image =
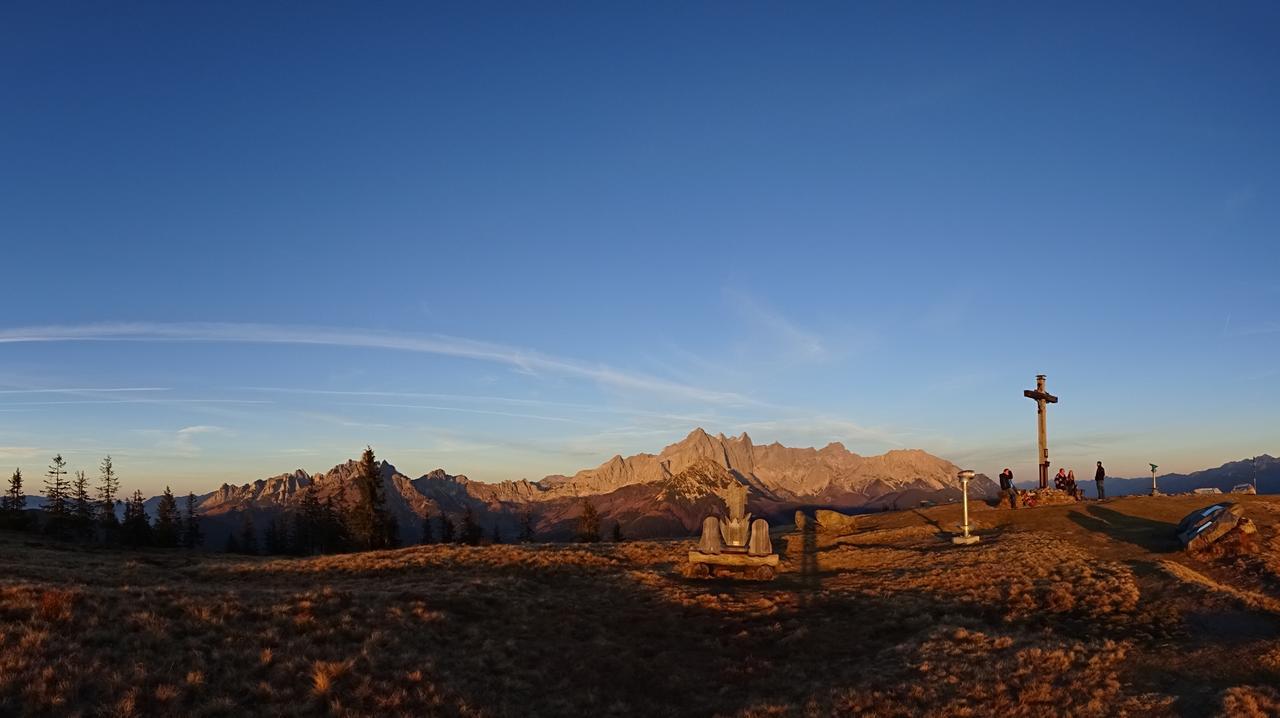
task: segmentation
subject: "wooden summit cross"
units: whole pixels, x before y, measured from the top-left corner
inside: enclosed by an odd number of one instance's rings
[[[1048,475],[1049,465],[1046,423],[1046,403],[1058,403],[1058,398],[1045,390],[1046,375],[1036,375],[1037,385],[1036,390],[1024,390],[1024,396],[1035,400],[1037,404],[1038,422],[1039,466],[1039,484],[1042,489],[1048,487]]]

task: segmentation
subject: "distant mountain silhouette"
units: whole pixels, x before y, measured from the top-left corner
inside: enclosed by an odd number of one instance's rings
[[[691,536],[705,516],[723,509],[719,498],[733,482],[749,488],[749,511],[788,524],[798,508],[832,508],[853,513],[915,507],[923,501],[942,503],[959,499],[958,466],[920,450],[900,450],[863,458],[835,442],[822,448],[791,448],[775,443],[757,447],[745,433],[735,437],[709,434],[700,428],[658,453],[616,456],[597,467],[566,476],[552,475],[538,481],[479,482],[438,469],[412,479],[384,460],[380,467],[389,509],[399,522],[401,541],[412,544],[421,538],[421,517],[448,515],[456,521],[469,508],[489,536],[494,526],[510,541],[517,535],[523,514],[530,514],[539,539],[560,540],[572,538],[584,497],[595,506],[607,531],[618,522],[627,537]],[[247,511],[260,532],[272,518],[296,509],[308,491],[323,501],[342,494],[354,501],[355,460],[314,475],[300,469],[238,486],[226,485],[196,497],[209,548],[220,549],[229,533],[238,529]],[[1188,474],[1168,474],[1157,477],[1162,493],[1179,493],[1212,486],[1226,493],[1239,484],[1252,482],[1256,472],[1259,493],[1280,493],[1280,459],[1263,455]],[[1150,492],[1149,477],[1107,479],[1108,496],[1139,495]],[[971,497],[994,497],[997,485],[982,474],[970,484]],[[28,496],[29,510],[44,504],[41,496]],[[152,516],[160,497],[144,502]],[[1094,490],[1092,480],[1079,482],[1091,496]]]
[[[1218,467],[1206,469],[1187,474],[1157,474],[1158,489],[1163,493],[1181,493],[1200,488],[1216,488],[1226,493],[1239,484],[1252,484],[1256,475],[1258,493],[1280,493],[1280,459],[1264,454],[1254,458],[1225,463]],[[1106,482],[1106,493],[1113,496],[1150,494],[1151,476],[1144,477],[1123,479],[1108,478]],[[1091,496],[1094,490],[1093,480],[1081,482]]]
[[[523,515],[530,515],[538,537],[553,540],[571,538],[585,497],[595,506],[607,531],[617,522],[628,537],[684,536],[693,533],[707,514],[721,509],[719,497],[732,482],[748,486],[750,510],[757,515],[789,520],[793,510],[803,507],[835,508],[850,511],[870,511],[919,505],[922,500],[942,502],[959,499],[956,465],[920,450],[899,450],[865,458],[834,442],[822,448],[789,448],[777,443],[757,447],[745,433],[737,437],[712,436],[700,428],[656,454],[616,456],[595,468],[583,470],[571,476],[555,475],[536,481],[477,482],[439,469],[412,479],[384,460],[380,465],[389,508],[398,521],[402,540],[408,544],[420,540],[422,515],[458,517],[469,508],[490,536],[494,526],[509,540],[515,538]],[[300,469],[239,486],[225,485],[198,498],[209,546],[217,548],[241,524],[243,512],[252,512],[259,531],[274,517],[298,507],[305,493],[312,492],[323,502],[351,485],[357,463],[350,461],[314,475]],[[993,495],[996,485],[982,476],[969,486],[973,496]],[[347,490],[347,500],[355,499],[355,490]]]

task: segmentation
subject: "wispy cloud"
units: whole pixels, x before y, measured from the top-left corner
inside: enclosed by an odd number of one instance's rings
[[[22,446],[0,446],[0,460],[18,459],[29,458],[39,455],[40,451],[40,447]]]
[[[812,360],[823,360],[829,358],[830,354],[822,339],[817,335],[803,329],[778,311],[745,293],[732,288],[727,288],[722,291],[726,301],[745,318],[768,333],[777,347],[790,357]]]
[[[482,409],[418,404],[388,403],[374,403],[351,403],[347,406],[360,407],[369,407],[440,411],[507,417],[569,423],[587,423],[579,420],[563,417]]]
[[[364,397],[398,399],[407,401],[428,400],[502,404],[517,406],[546,407],[564,410],[568,412],[578,411],[587,413],[606,414],[641,417],[696,423],[713,420],[706,415],[676,414],[638,409],[624,406],[609,406],[526,398],[489,395],[478,395],[400,391],[364,390],[340,390],[258,386],[240,388],[244,390],[277,394],[328,397]],[[402,406],[399,402],[388,406]]]
[[[396,350],[463,358],[500,363],[519,371],[536,374],[541,372],[590,380],[616,388],[678,396],[702,402],[730,405],[750,405],[756,403],[739,393],[718,391],[621,370],[601,364],[592,364],[515,347],[441,335],[420,336],[398,333],[338,328],[240,323],[159,323],[136,322],[80,325],[58,325],[0,329],[0,343],[88,341],[167,341],[321,345]]]
[[[27,394],[85,394],[155,392],[169,391],[169,388],[155,387],[119,387],[117,388],[32,388],[10,389],[0,389],[0,395]]]
[[[227,428],[213,425],[191,425],[176,430],[160,429],[140,429],[135,431],[145,436],[154,437],[156,441],[156,448],[161,451],[184,457],[198,456],[201,452],[201,447],[198,443],[198,438],[213,435],[231,436],[234,432]]]

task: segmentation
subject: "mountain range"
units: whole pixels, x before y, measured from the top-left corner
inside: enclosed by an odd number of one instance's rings
[[[616,523],[627,537],[687,536],[696,531],[705,515],[722,509],[720,498],[730,484],[741,483],[749,488],[749,510],[757,516],[788,520],[797,507],[818,507],[863,512],[920,505],[921,501],[945,502],[959,498],[958,466],[920,450],[895,450],[879,456],[861,456],[834,442],[820,449],[787,447],[777,443],[756,446],[745,432],[739,436],[711,435],[700,428],[656,454],[617,455],[599,466],[570,475],[552,475],[537,481],[478,482],[437,469],[413,479],[385,460],[380,465],[388,508],[397,520],[402,542],[414,543],[422,536],[422,517],[448,515],[456,521],[469,508],[489,536],[495,528],[502,536],[514,537],[526,515],[540,539],[557,540],[572,538],[586,498],[597,509],[606,532]],[[227,484],[197,498],[209,546],[217,548],[250,512],[259,530],[275,517],[298,507],[306,493],[312,493],[322,502],[351,486],[357,462],[349,461],[317,474],[300,469],[237,486]],[[973,496],[994,495],[995,484],[980,476],[969,487]],[[353,489],[344,495],[354,499]]]
[[[1276,493],[1280,486],[1280,459],[1264,454],[1253,458],[1225,463],[1221,466],[1185,474],[1171,473],[1157,476],[1158,489],[1163,493],[1182,493],[1201,488],[1216,488],[1227,494],[1237,485],[1258,482],[1258,492],[1263,493]],[[1124,479],[1107,478],[1106,483],[1107,494],[1113,496],[1150,494],[1151,478],[1147,477]],[[1091,480],[1082,483],[1088,491],[1093,488]]]
[[[539,539],[564,540],[573,537],[585,498],[596,508],[607,532],[617,523],[625,536],[639,538],[686,536],[695,533],[706,515],[722,511],[721,495],[736,482],[748,487],[748,510],[773,522],[789,523],[795,509],[830,508],[848,512],[866,512],[914,507],[925,501],[940,503],[959,499],[958,466],[921,450],[894,450],[878,456],[859,456],[836,442],[819,448],[794,448],[775,443],[757,446],[745,432],[738,436],[712,435],[700,428],[655,454],[616,455],[599,466],[568,475],[551,475],[537,481],[478,482],[437,469],[412,479],[386,460],[379,463],[388,509],[397,520],[401,541],[414,544],[422,537],[422,517],[449,515],[456,523],[469,508],[489,536],[495,530],[509,539],[517,535],[522,520],[530,520]],[[296,510],[309,492],[321,500],[353,500],[356,463],[353,459],[316,474],[300,469],[240,485],[225,484],[196,498],[209,548],[219,549],[248,513],[260,531],[272,520]],[[1169,474],[1159,477],[1160,490],[1170,494],[1211,486],[1226,491],[1257,476],[1261,493],[1273,493],[1280,484],[1280,459],[1264,455],[1189,474]],[[1108,495],[1144,494],[1150,491],[1150,478],[1108,479]],[[995,497],[997,486],[982,474],[970,482],[970,497]],[[152,516],[160,497],[154,497],[145,503]],[[43,502],[33,495],[27,507],[36,508]],[[1092,481],[1081,482],[1091,492]]]

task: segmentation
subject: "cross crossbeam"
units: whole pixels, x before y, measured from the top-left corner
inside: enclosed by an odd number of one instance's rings
[[[1036,376],[1037,383],[1035,390],[1024,390],[1024,396],[1036,400],[1037,407],[1039,458],[1039,484],[1042,489],[1048,486],[1049,459],[1048,455],[1047,434],[1046,405],[1050,403],[1058,403],[1058,397],[1048,393],[1045,387],[1046,375],[1041,374]]]

